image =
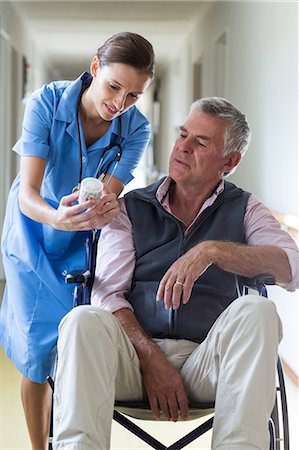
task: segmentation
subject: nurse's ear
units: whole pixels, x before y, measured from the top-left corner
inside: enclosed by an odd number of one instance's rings
[[[97,55],[95,55],[92,60],[90,67],[90,72],[93,77],[95,77],[100,66],[99,64],[99,60]]]

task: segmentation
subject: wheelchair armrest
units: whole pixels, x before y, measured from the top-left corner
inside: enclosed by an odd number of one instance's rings
[[[275,277],[271,275],[266,274],[262,274],[252,278],[246,278],[244,279],[245,283],[253,286],[264,285],[275,285],[276,283]]]
[[[258,294],[264,297],[268,297],[267,289],[266,286],[269,285],[275,285],[276,283],[275,277],[271,275],[266,274],[262,274],[252,278],[243,277],[242,279],[243,285],[243,293],[248,294],[250,289],[260,293]],[[240,293],[240,291],[237,292]]]
[[[68,273],[65,277],[65,283],[69,284],[73,283],[82,284],[86,284],[91,276],[91,272],[88,270],[84,271],[86,272],[76,272]]]

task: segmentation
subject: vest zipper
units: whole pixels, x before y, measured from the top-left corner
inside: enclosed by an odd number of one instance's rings
[[[179,309],[175,310],[174,311],[172,307],[170,308],[169,321],[169,329],[171,336],[175,336],[176,335],[177,327],[177,319],[179,311]],[[180,245],[178,253],[178,257],[177,259],[185,253],[185,245],[187,238],[187,236],[184,231],[180,227],[180,231],[182,234],[183,238]],[[180,306],[178,307],[181,307],[182,298],[182,294],[180,300]]]

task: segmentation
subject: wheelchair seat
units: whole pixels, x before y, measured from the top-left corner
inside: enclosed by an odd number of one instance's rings
[[[135,401],[115,401],[115,410],[130,417],[143,420],[151,420],[156,421],[156,420],[152,413],[149,403],[144,401],[139,402]],[[189,407],[189,415],[187,421],[197,419],[213,413],[215,404],[212,402],[204,402],[206,403],[190,404]],[[161,416],[160,421],[169,421],[163,416]]]

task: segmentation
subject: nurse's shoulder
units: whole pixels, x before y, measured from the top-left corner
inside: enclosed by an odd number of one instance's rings
[[[40,88],[34,91],[31,96],[26,106],[26,110],[33,110],[40,114],[46,119],[48,113],[52,117],[54,111],[56,110],[63,95],[67,89],[72,83],[72,81],[66,80],[60,81],[53,81],[49,84],[45,84]]]
[[[141,128],[150,130],[150,125],[149,121],[140,111],[136,106],[133,106],[127,111],[122,115],[123,137],[125,133],[127,137],[128,136],[131,136],[137,130]]]

